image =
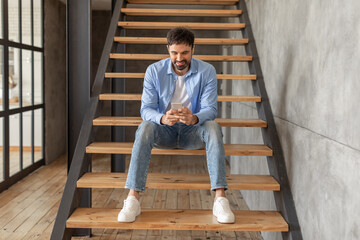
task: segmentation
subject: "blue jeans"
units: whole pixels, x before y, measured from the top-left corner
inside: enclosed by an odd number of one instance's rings
[[[143,121],[137,129],[135,137],[135,141],[132,152],[130,165],[125,188],[132,189],[138,191],[144,191],[146,183],[152,147],[163,148],[202,149],[206,146],[207,164],[210,177],[211,186],[211,190],[214,190],[218,188],[223,188],[227,189],[225,162],[224,146],[222,138],[222,134],[220,126],[214,121],[207,121],[203,124],[199,126],[190,125],[188,126],[179,122],[172,126],[164,125],[160,125],[150,121]]]

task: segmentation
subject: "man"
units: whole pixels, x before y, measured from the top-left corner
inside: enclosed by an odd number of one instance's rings
[[[141,113],[143,121],[137,131],[125,188],[130,189],[127,199],[124,201],[124,205],[118,216],[118,222],[133,222],[140,213],[139,193],[145,190],[147,175],[152,147],[167,148],[199,149],[206,146],[207,162],[212,190],[216,191],[213,212],[219,223],[233,223],[235,219],[225,195],[227,184],[225,176],[225,160],[221,129],[214,120],[217,114],[217,85],[216,72],[213,66],[200,60],[192,58],[194,51],[194,34],[186,28],[174,28],[168,32],[167,39],[168,43],[167,47],[170,57],[150,65],[145,74],[142,98]],[[172,104],[182,104],[180,109],[172,109]]]

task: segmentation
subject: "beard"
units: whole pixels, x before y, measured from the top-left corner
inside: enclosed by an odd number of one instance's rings
[[[176,70],[181,71],[189,67],[189,62],[186,60],[179,61],[175,60],[173,62],[173,66]],[[181,65],[176,64],[178,63],[181,63]]]

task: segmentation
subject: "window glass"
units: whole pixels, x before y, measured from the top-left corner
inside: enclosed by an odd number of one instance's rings
[[[30,45],[32,44],[31,39],[32,28],[31,23],[31,1],[29,0],[22,0],[22,7],[21,5],[22,11],[21,10],[22,19],[21,17],[22,25],[22,43]]]
[[[9,115],[9,128],[10,144],[9,142],[10,150],[9,154],[10,170],[10,177],[19,172],[20,170],[20,114]]]
[[[23,134],[23,167],[24,169],[32,164],[32,111],[28,111],[23,113],[23,130],[22,128]]]
[[[34,136],[35,158],[35,162],[39,161],[39,160],[43,159],[43,115],[43,111],[42,109],[38,109],[34,111],[35,116],[34,117],[35,122],[34,123]]]
[[[9,1],[8,2],[8,7],[9,33],[9,40],[12,41],[19,42],[19,1],[17,0],[11,0]]]
[[[0,38],[3,38],[3,23],[2,19],[3,13],[3,2],[4,1],[0,0]]]
[[[43,103],[43,60],[42,53],[40,52],[34,52],[34,104],[38,104]]]
[[[43,46],[43,42],[42,44],[43,39],[43,35],[42,24],[43,26],[42,19],[42,0],[33,0],[33,6],[34,24],[33,28],[34,30],[34,46],[41,47]]]
[[[4,90],[3,88],[4,84],[3,67],[3,46],[0,46],[0,111],[3,111],[4,107],[3,108],[4,102],[3,100],[4,96]]]
[[[13,48],[9,47],[9,107],[10,109],[19,107],[19,91],[20,71],[20,63],[19,65],[20,59],[20,50],[17,48]]]
[[[0,118],[0,134],[1,132],[0,141],[0,182],[4,181],[4,157],[3,146],[4,148],[3,139],[3,132],[4,134],[3,127],[3,118]]]
[[[22,103],[23,107],[28,106],[32,104],[32,52],[28,50],[22,50]]]

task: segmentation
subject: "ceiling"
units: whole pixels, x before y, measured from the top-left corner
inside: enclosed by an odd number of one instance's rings
[[[92,10],[111,10],[111,0],[91,0],[92,2]],[[60,0],[61,2],[66,3],[66,0]]]

